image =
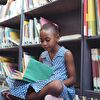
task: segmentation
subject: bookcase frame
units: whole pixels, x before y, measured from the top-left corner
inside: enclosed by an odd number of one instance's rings
[[[19,70],[21,65],[22,67],[22,55],[23,51],[30,52],[32,55],[37,56],[37,55],[39,56],[41,51],[43,50],[40,46],[40,44],[30,45],[23,46],[22,43],[22,39],[23,27],[24,17],[27,17],[25,18],[30,19],[34,17],[39,17],[41,16],[53,21],[59,25],[60,25],[62,30],[61,31],[62,35],[64,35],[77,34],[77,33],[81,34],[81,38],[76,40],[63,41],[59,43],[61,44],[59,45],[63,45],[66,47],[71,50],[74,55],[75,59],[75,66],[77,66],[77,70],[76,71],[78,78],[78,88],[76,88],[76,93],[81,96],[94,97],[100,99],[100,93],[94,92],[92,89],[92,75],[90,57],[90,49],[92,48],[92,44],[99,48],[100,48],[100,46],[98,46],[100,42],[100,36],[90,37],[84,37],[83,32],[83,11],[83,7],[84,1],[82,0],[58,0],[53,2],[31,10],[24,12],[24,9],[22,5],[21,13],[21,14],[3,21],[1,23],[0,21],[0,26],[9,27],[13,28],[20,29],[20,44],[18,47],[7,48],[0,48],[0,55],[5,52],[9,53],[13,51],[15,54],[16,48],[17,48],[18,54],[18,64]],[[24,3],[24,0],[22,0],[22,4]],[[37,51],[39,53],[37,53],[33,51]]]

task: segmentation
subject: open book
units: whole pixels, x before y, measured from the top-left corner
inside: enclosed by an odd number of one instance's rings
[[[40,80],[45,80],[49,78],[53,72],[53,71],[52,67],[50,67],[47,65],[40,62],[36,60],[31,56],[26,54],[24,54],[24,60],[25,64],[24,62],[25,66],[23,67],[23,71],[22,72],[18,71],[16,71],[9,76],[9,77],[13,79],[22,80],[30,82],[32,82]]]

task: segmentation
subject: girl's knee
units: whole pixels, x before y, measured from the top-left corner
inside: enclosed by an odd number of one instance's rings
[[[50,88],[53,88],[57,91],[61,92],[63,89],[63,85],[62,81],[58,80],[53,80],[55,81],[52,81],[50,86],[52,87]]]

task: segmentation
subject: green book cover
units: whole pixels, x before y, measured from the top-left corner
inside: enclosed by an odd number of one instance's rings
[[[23,77],[23,80],[29,81],[28,80],[30,81],[28,82],[40,80],[44,80],[49,78],[53,72],[53,69],[47,65],[40,62],[31,57],[30,57],[27,67],[27,68]]]
[[[24,54],[24,58],[25,66],[23,65],[22,69],[23,67],[23,71],[21,72],[16,70],[9,75],[9,76],[11,79],[22,80],[29,82],[34,82],[40,80],[45,80],[50,78],[51,74],[53,74],[53,68],[49,66],[46,64],[44,64],[36,60],[31,56],[26,54]]]

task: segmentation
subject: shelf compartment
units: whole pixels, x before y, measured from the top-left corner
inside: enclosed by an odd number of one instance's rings
[[[6,27],[17,28],[15,29],[20,29],[20,23],[21,15],[17,15],[17,16],[12,17],[8,19],[1,21],[0,22],[0,26]]]
[[[78,46],[81,40],[81,37],[80,38],[77,38],[77,39],[75,38],[75,39],[68,39],[68,40],[67,39],[65,40],[65,39],[61,41],[59,41],[59,44],[65,44],[66,43],[67,46],[69,44],[70,45],[70,42],[72,44],[74,43],[75,44],[76,43],[77,44],[78,43]],[[34,48],[34,47],[36,48],[37,47],[38,48],[38,47],[41,47],[41,44],[30,44],[30,45],[22,45],[22,48]],[[67,43],[66,42],[67,42]]]
[[[100,99],[100,92],[97,92],[89,90],[85,90],[83,93],[83,95],[89,98],[93,98]]]
[[[18,62],[19,50],[19,48],[17,47],[13,47],[15,48],[5,48],[7,49],[3,48],[5,49],[0,49],[0,56],[2,56],[11,57],[15,59],[15,62],[19,63]]]
[[[35,8],[29,11],[28,11],[24,13],[28,16],[32,16],[30,17],[35,16],[47,15],[52,14],[58,14],[67,12],[80,8],[81,4],[81,1],[79,0],[57,0],[57,1],[50,3],[47,4],[37,8]]]
[[[89,37],[86,39],[88,43],[91,48],[100,48],[100,44],[99,46],[100,42],[100,36],[91,36],[93,37]]]

